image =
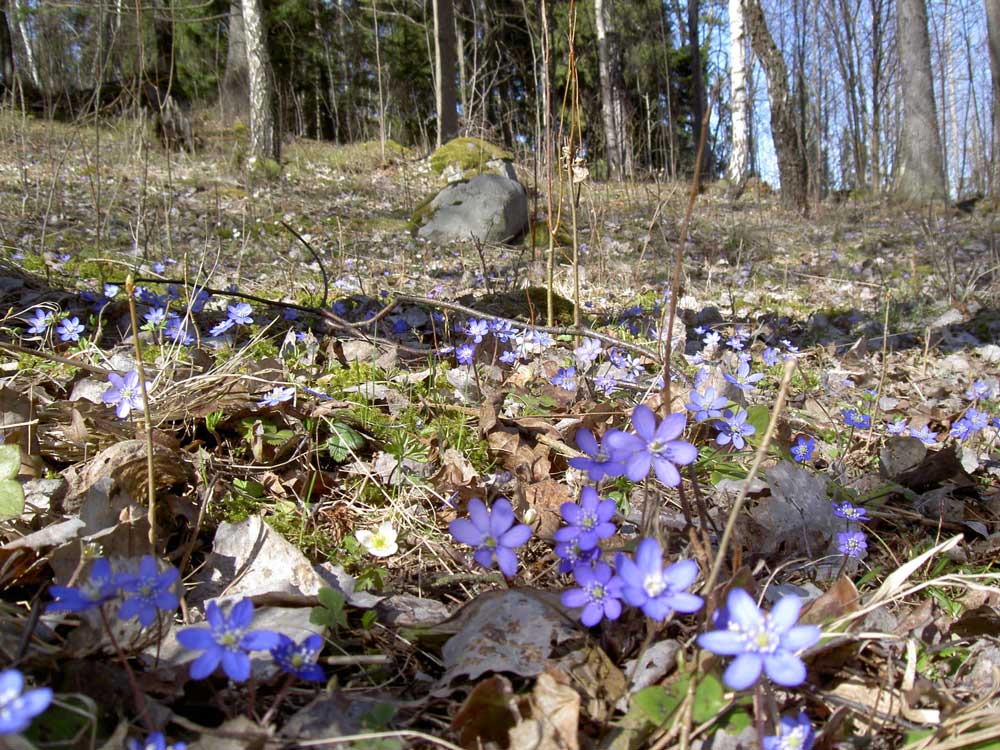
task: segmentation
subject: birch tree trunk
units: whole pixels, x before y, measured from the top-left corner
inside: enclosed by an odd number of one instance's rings
[[[803,211],[807,206],[808,164],[801,134],[797,124],[795,103],[788,86],[787,69],[781,52],[776,46],[768,28],[760,0],[745,0],[745,22],[753,50],[761,62],[767,79],[769,99],[771,110],[771,128],[778,164],[781,202],[786,207]]]
[[[746,80],[746,43],[743,6],[743,0],[729,0],[730,64],[731,94],[732,146],[728,172],[728,178],[733,185],[741,185],[747,173],[749,161],[749,122]]]
[[[279,159],[279,143],[276,137],[272,101],[273,96],[271,68],[264,27],[260,0],[242,0],[242,8],[246,47],[249,84],[250,134],[252,154],[259,158]]]
[[[27,12],[18,0],[9,0],[8,17],[15,40],[14,48],[15,52],[15,60],[18,51],[22,54],[31,86],[37,91],[43,91],[39,70],[27,26]]]
[[[613,0],[594,0],[603,122],[605,133],[605,147],[609,173],[615,180],[632,174],[631,145],[626,126],[624,94],[617,32],[614,27]]]
[[[897,43],[899,51],[903,106],[903,119],[899,150],[899,167],[895,182],[895,192],[900,198],[920,202],[946,198],[941,142],[938,130],[930,58],[930,47],[925,0],[897,0]]]
[[[458,121],[456,107],[455,72],[456,60],[456,45],[453,6],[452,0],[432,0],[434,20],[435,68],[435,93],[437,116],[437,127],[436,142],[439,147],[458,133]]]
[[[1000,193],[1000,0],[985,0],[986,8],[990,69],[992,81],[992,110],[991,121],[992,129],[990,155],[990,192],[995,195]]]

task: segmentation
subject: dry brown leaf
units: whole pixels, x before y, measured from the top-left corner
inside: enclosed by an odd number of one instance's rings
[[[559,482],[551,478],[547,478],[540,482],[528,485],[525,489],[525,499],[528,506],[536,511],[537,517],[536,534],[542,539],[550,539],[561,524],[560,506],[566,502],[574,502],[573,493],[565,483]]]
[[[457,733],[459,745],[474,750],[492,743],[499,747],[507,744],[509,730],[514,726],[518,719],[514,693],[510,681],[501,674],[483,680],[477,684],[463,702],[451,721],[451,730]]]
[[[579,748],[578,735],[580,698],[576,691],[566,684],[566,676],[556,671],[548,671],[539,675],[531,695],[521,701],[521,712],[524,717],[509,733],[511,748],[532,748],[536,750],[575,750]]]

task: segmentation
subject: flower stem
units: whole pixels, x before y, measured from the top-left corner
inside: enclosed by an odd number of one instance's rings
[[[154,732],[155,728],[150,717],[144,694],[139,687],[134,673],[121,647],[116,638],[108,621],[103,604],[98,610],[103,624],[118,658],[126,674],[139,715],[148,732]]]

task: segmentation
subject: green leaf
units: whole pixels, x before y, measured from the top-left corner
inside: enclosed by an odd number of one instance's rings
[[[348,626],[345,611],[345,598],[341,593],[331,588],[325,587],[319,591],[318,595],[320,606],[313,608],[310,614],[310,623],[320,625],[329,629],[335,629]]]
[[[759,442],[762,438],[768,426],[770,417],[768,407],[763,404],[756,404],[751,406],[747,409],[748,415],[747,423],[752,425],[756,431],[752,437],[751,442]]]
[[[265,494],[265,489],[263,485],[253,480],[237,478],[233,480],[233,487],[239,493],[249,498],[258,499],[263,498]]]
[[[367,631],[371,629],[377,619],[377,615],[376,610],[372,609],[364,612],[361,619],[362,627]]]
[[[20,471],[21,461],[20,446],[13,444],[7,445],[0,445],[0,479],[15,479]]]
[[[323,444],[331,459],[338,463],[346,460],[352,452],[360,449],[366,444],[363,436],[348,425],[338,420],[324,420],[331,434]]]
[[[22,485],[18,481],[11,479],[4,479],[0,481],[0,519],[16,517],[20,516],[24,510],[25,499]]]
[[[724,697],[724,689],[722,684],[716,676],[711,674],[705,674],[696,688],[692,717],[695,724],[700,724],[709,720],[718,715],[728,703]]]
[[[653,723],[660,725],[665,724],[679,705],[687,688],[687,677],[671,684],[669,688],[661,686],[651,686],[640,690],[632,696],[632,704],[640,709]]]

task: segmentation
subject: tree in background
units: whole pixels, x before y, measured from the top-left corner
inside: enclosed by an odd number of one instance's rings
[[[900,198],[919,202],[946,198],[946,192],[941,143],[938,127],[934,96],[925,0],[897,0],[897,34],[903,107],[902,129],[899,146],[898,170],[895,183],[895,192]]]
[[[808,197],[808,164],[804,146],[803,135],[800,131],[794,101],[788,85],[787,69],[781,52],[774,43],[759,0],[744,0],[746,29],[750,37],[752,48],[760,60],[766,74],[771,112],[771,128],[778,165],[781,201],[785,207],[801,210],[806,209]]]
[[[631,176],[633,171],[631,142],[626,114],[624,87],[622,76],[619,36],[615,27],[614,0],[594,0],[602,117],[604,128],[605,154],[607,160],[609,173],[615,180]]]
[[[989,57],[993,100],[991,119],[991,159],[989,179],[990,192],[995,195],[1000,191],[1000,0],[985,0],[988,35]]]
[[[242,0],[242,12],[246,45],[249,82],[250,135],[251,151],[256,157],[278,159],[280,155],[280,141],[276,135],[272,100],[273,98],[270,59],[260,0]]]
[[[731,113],[732,145],[728,168],[728,178],[733,185],[738,186],[742,185],[748,172],[749,164],[749,114],[746,79],[746,43],[743,7],[743,0],[729,0],[730,63]]]
[[[221,88],[221,105],[224,121],[230,124],[237,120],[249,121],[250,85],[246,44],[242,11],[242,0],[231,0],[228,17],[227,47],[225,68]]]
[[[455,69],[456,55],[456,42],[455,25],[452,0],[433,0],[435,56],[435,97],[437,116],[436,143],[438,147],[458,134],[458,121],[456,107]]]

